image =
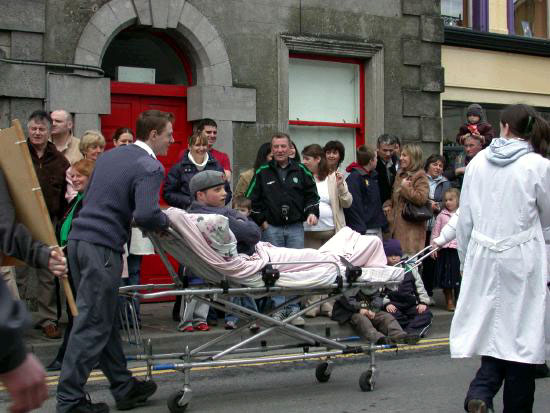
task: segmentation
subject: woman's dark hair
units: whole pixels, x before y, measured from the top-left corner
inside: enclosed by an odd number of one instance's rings
[[[446,162],[444,156],[437,154],[432,154],[426,160],[424,168],[425,172],[428,172],[429,166],[429,165],[438,161],[440,161],[442,164],[444,169],[445,168]]]
[[[300,163],[301,163],[301,159],[300,154],[297,147],[295,143],[291,140],[290,143],[293,148],[294,148],[295,152],[295,157],[293,159],[295,162]]]
[[[127,133],[128,133],[134,137],[134,134],[132,130],[128,128],[124,127],[119,127],[121,128],[116,129],[112,137],[112,140],[113,142],[118,141],[118,140],[122,134]]]
[[[508,125],[512,134],[518,137],[529,141],[535,152],[543,156],[547,155],[550,143],[550,126],[547,121],[542,118],[532,107],[524,104],[515,104],[509,106],[502,110],[500,120],[503,125]]]
[[[318,157],[320,158],[320,162],[318,166],[317,177],[320,181],[324,181],[329,174],[329,171],[324,150],[320,145],[316,144],[312,144],[305,147],[302,151],[302,156],[307,156],[315,158]]]
[[[268,156],[271,152],[271,144],[270,142],[266,142],[261,145],[258,150],[257,153],[256,159],[253,167],[255,172],[261,165],[262,165],[268,162],[267,159]]]
[[[340,166],[344,159],[345,155],[345,148],[343,144],[339,141],[337,140],[333,140],[326,143],[323,149],[325,153],[330,150],[335,150],[339,152],[340,158],[338,162],[337,168]]]

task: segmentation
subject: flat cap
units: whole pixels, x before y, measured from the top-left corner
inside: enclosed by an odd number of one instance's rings
[[[225,185],[224,173],[217,171],[209,170],[205,170],[198,173],[192,177],[189,184],[189,188],[192,196],[194,197],[197,191],[204,191],[210,188],[221,185]]]

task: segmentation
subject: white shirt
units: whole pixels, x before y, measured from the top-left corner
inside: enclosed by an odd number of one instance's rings
[[[139,140],[136,140],[133,144],[143,149],[151,156],[155,159],[157,159],[157,158],[151,147],[143,141]]]
[[[324,179],[326,180],[320,182],[316,181],[317,190],[320,198],[319,207],[319,219],[317,225],[313,226],[308,225],[307,222],[304,222],[304,231],[325,231],[334,230],[335,227],[334,222],[332,210],[330,204],[329,192],[328,187],[328,179]]]

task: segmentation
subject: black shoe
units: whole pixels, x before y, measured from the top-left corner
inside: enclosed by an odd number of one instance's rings
[[[109,408],[107,404],[102,402],[98,403],[92,403],[88,395],[86,396],[88,397],[81,399],[78,405],[77,405],[70,410],[69,409],[69,413],[109,413]]]
[[[62,364],[58,359],[56,359],[50,363],[45,369],[49,372],[57,371],[61,370]]]
[[[392,340],[388,337],[387,336],[383,336],[378,339],[375,344],[378,345],[387,345],[392,344]]]
[[[132,377],[133,385],[127,395],[120,399],[116,401],[116,406],[118,410],[127,410],[132,409],[138,405],[143,403],[152,395],[156,392],[157,386],[155,382],[151,381],[141,381]]]
[[[420,341],[420,337],[418,334],[414,333],[410,333],[408,334],[402,338],[403,343],[404,343],[408,345],[415,345]]]
[[[535,379],[544,378],[550,377],[550,370],[546,363],[538,365],[536,365],[535,372]]]
[[[467,405],[467,409],[468,413],[487,413],[491,411],[492,410],[489,410],[485,401],[477,399],[473,399],[468,401]]]

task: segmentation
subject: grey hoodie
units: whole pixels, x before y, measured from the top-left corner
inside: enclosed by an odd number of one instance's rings
[[[529,142],[524,140],[510,139],[499,137],[498,139],[494,139],[485,152],[488,161],[498,166],[503,167],[514,162],[522,156],[533,151],[533,149]]]

